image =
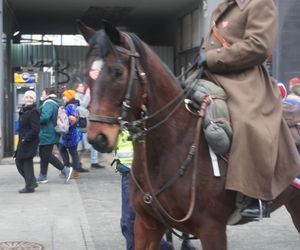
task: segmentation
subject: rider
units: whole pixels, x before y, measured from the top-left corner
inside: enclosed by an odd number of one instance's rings
[[[225,189],[234,190],[253,198],[251,204],[240,213],[245,217],[254,218],[259,217],[261,209],[264,217],[269,217],[270,202],[280,194],[300,172],[299,156],[285,121],[282,117],[282,110],[279,92],[276,85],[271,83],[270,78],[263,64],[271,53],[277,32],[277,11],[273,0],[223,0],[212,13],[211,28],[204,47],[200,53],[198,65],[207,68],[206,75],[209,79],[221,85],[225,90],[229,97],[227,101],[231,117],[233,129],[233,139],[230,153]],[[260,204],[257,199],[262,200]]]

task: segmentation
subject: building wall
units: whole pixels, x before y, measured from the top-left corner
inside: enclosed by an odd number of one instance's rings
[[[14,140],[13,135],[13,117],[14,111],[13,107],[14,102],[13,97],[12,73],[11,64],[11,53],[10,55],[11,47],[11,41],[13,33],[17,30],[17,25],[13,13],[9,7],[6,0],[1,1],[1,5],[3,8],[3,15],[1,21],[3,26],[2,43],[2,47],[3,49],[0,54],[0,60],[3,65],[0,64],[0,70],[3,70],[3,75],[1,71],[0,76],[1,87],[2,85],[1,90],[0,105],[2,113],[1,121],[2,133],[2,139],[1,156],[7,156],[13,154],[13,144]]]
[[[222,0],[201,0],[194,5],[190,7],[189,11],[181,14],[181,16],[178,16],[177,26],[176,61],[176,74],[180,74],[190,66],[192,62],[199,52],[201,43],[205,38],[209,31],[210,20],[211,14],[217,5]]]
[[[286,84],[287,84],[288,80],[295,76],[300,77],[300,50],[299,46],[300,36],[299,30],[300,24],[300,0],[291,0],[287,1],[275,0],[278,8],[279,20],[279,26],[277,43],[274,51],[273,58],[273,73],[275,77]]]
[[[0,101],[1,99],[0,105],[1,109],[0,110],[0,151],[0,160],[3,156],[3,136],[2,138],[4,126],[3,118],[4,114],[3,101],[4,93],[3,89],[4,89],[3,64],[3,51],[5,51],[5,49],[3,39],[1,39],[0,43],[0,47],[4,49],[2,50],[1,48],[0,53]],[[2,38],[3,36],[3,2],[4,1],[0,0],[0,34]]]

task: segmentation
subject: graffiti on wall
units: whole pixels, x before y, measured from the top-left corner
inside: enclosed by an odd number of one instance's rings
[[[85,80],[85,63],[83,62],[76,62],[71,63],[67,60],[58,59],[40,60],[34,60],[32,54],[30,57],[30,61],[28,65],[28,67],[34,67],[39,68],[43,71],[43,68],[51,68],[54,70],[54,74],[56,78],[56,84],[61,85],[63,85],[69,83],[80,82],[84,82]]]

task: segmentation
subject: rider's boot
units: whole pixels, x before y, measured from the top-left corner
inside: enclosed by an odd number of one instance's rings
[[[251,203],[245,208],[241,210],[241,213],[242,217],[246,218],[255,219],[265,218],[269,218],[270,216],[272,201],[268,201],[253,199]]]

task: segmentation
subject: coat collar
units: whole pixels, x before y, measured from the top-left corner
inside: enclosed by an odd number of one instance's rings
[[[235,0],[235,1],[240,9],[241,10],[242,10],[247,6],[250,1],[251,3],[251,0]]]
[[[214,19],[215,21],[219,19],[219,18],[226,10],[229,6],[236,3],[241,11],[242,10],[252,1],[250,0],[225,0],[217,7],[216,14],[216,15]]]

